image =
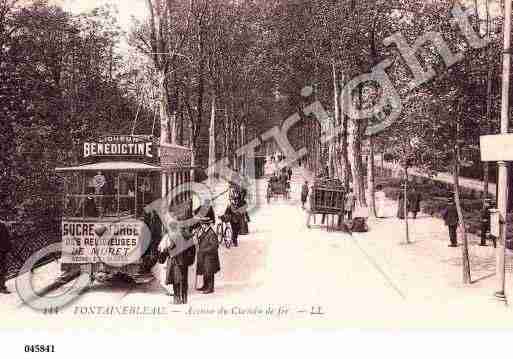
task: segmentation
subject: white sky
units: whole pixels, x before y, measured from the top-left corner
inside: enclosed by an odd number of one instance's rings
[[[131,16],[141,19],[147,16],[146,0],[60,0],[63,8],[73,13],[78,13],[91,10],[92,9],[107,4],[113,4],[118,8],[119,14],[118,20],[121,27],[125,30],[129,30],[131,18]]]

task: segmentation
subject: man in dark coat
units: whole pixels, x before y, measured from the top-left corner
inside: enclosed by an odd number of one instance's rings
[[[302,209],[306,208],[305,207],[305,204],[308,198],[309,190],[308,181],[305,181],[305,182],[302,187],[301,192],[301,197]]]
[[[402,187],[399,192],[398,203],[397,216],[399,219],[403,219],[405,218],[404,203],[405,200],[404,195],[404,191]]]
[[[481,219],[481,237],[480,246],[486,246],[486,239],[487,235],[490,230],[490,201],[489,199],[485,199],[480,215]]]
[[[216,234],[211,226],[207,226],[203,225],[200,229],[198,234],[199,246],[197,258],[197,266],[196,275],[203,275],[203,286],[197,290],[204,292],[202,293],[206,294],[213,293],[215,284],[215,274],[221,269],[218,250],[219,245]]]
[[[94,197],[87,197],[84,205],[85,217],[88,217],[93,218],[98,217],[98,210],[95,202],[93,198]]]
[[[420,204],[422,199],[421,196],[420,192],[414,187],[413,187],[408,197],[408,211],[413,213],[413,218],[416,219],[418,211],[419,213],[420,211]]]
[[[456,207],[452,198],[450,198],[448,202],[447,206],[442,212],[442,218],[444,219],[445,223],[448,227],[449,231],[450,242],[449,247],[457,247],[457,228],[459,221],[458,215]]]
[[[239,208],[234,204],[236,203],[231,203],[227,208],[224,213],[225,217],[229,220],[232,231],[232,243],[234,247],[238,247],[238,238],[242,223],[243,219]]]
[[[5,279],[7,268],[6,262],[7,258],[7,254],[11,251],[12,247],[10,235],[7,226],[4,222],[0,221],[0,293],[7,294],[11,293],[7,289],[5,283]]]
[[[196,248],[192,240],[192,234],[187,227],[182,227],[180,230],[181,237],[175,234],[170,242],[171,246],[167,249],[168,261],[167,259],[166,281],[166,285],[173,285],[174,299],[174,304],[187,304],[188,290],[188,267],[194,264],[196,253]]]
[[[280,177],[280,181],[285,185],[288,181],[288,175],[285,170],[283,170],[281,175]]]

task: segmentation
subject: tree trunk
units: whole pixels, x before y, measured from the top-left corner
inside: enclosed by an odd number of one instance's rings
[[[228,108],[225,104],[224,129],[224,137],[225,135],[224,142],[224,158],[228,159],[229,162],[230,156],[230,125],[228,117]]]
[[[405,222],[406,239],[406,243],[409,244],[411,243],[409,234],[408,207],[408,200],[407,202],[408,194],[408,185],[409,177],[408,172],[408,168],[407,164],[404,168],[404,177],[405,177],[403,189],[403,206]]]
[[[491,54],[491,46],[488,46],[487,51],[487,84],[486,107],[486,115],[485,122],[482,126],[481,130],[481,134],[485,135],[490,133],[491,110],[492,104],[491,100],[492,84],[492,77]],[[489,196],[489,162],[483,162],[483,195],[485,198]],[[486,34],[488,38],[490,33],[489,18],[489,2],[490,1],[486,0]]]
[[[330,178],[340,177],[340,173],[337,171],[336,158],[336,140],[333,136],[334,132],[334,128],[339,125],[339,103],[338,99],[339,95],[336,71],[336,66],[334,61],[332,61],[333,92],[334,98],[334,112],[333,121],[330,121],[330,125],[329,132],[330,130],[329,153],[329,157],[328,162]]]
[[[460,197],[459,174],[460,152],[458,145],[455,151],[454,167],[453,171],[454,191],[455,202],[458,214],[459,222],[459,233],[461,233],[462,251],[462,258],[463,284],[470,284],[471,280],[470,265],[469,261],[468,244],[468,240],[466,230],[465,221],[461,205]]]
[[[160,71],[158,75],[159,81],[159,111],[161,123],[164,123],[167,128],[168,137],[164,139],[166,143],[170,143],[175,144],[176,142],[175,124],[171,121],[168,97],[166,82],[166,75],[165,71]]]
[[[363,173],[363,166],[361,146],[361,132],[359,126],[360,120],[351,120],[353,124],[353,134],[351,144],[351,153],[352,161],[351,166],[353,181],[353,185],[352,185],[354,193],[360,206],[366,206],[365,191],[365,185]]]
[[[374,154],[374,140],[372,136],[369,136],[369,152],[367,176],[368,180],[368,191],[369,199],[370,213],[371,217],[377,217],[376,207],[375,202],[375,177]]]

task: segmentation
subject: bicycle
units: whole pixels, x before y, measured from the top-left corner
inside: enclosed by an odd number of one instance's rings
[[[228,221],[225,217],[224,215],[219,217],[221,221],[217,224],[216,228],[216,232],[219,244],[224,244],[226,248],[230,248],[230,247],[232,243],[232,230],[230,225]]]

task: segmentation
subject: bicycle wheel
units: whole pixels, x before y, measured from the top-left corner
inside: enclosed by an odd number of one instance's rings
[[[216,233],[218,241],[218,243],[222,243],[223,239],[223,225],[222,223],[218,223],[216,227]]]
[[[226,248],[230,248],[230,247],[232,243],[232,230],[230,226],[226,226],[223,237],[224,237],[224,243],[226,247]]]

